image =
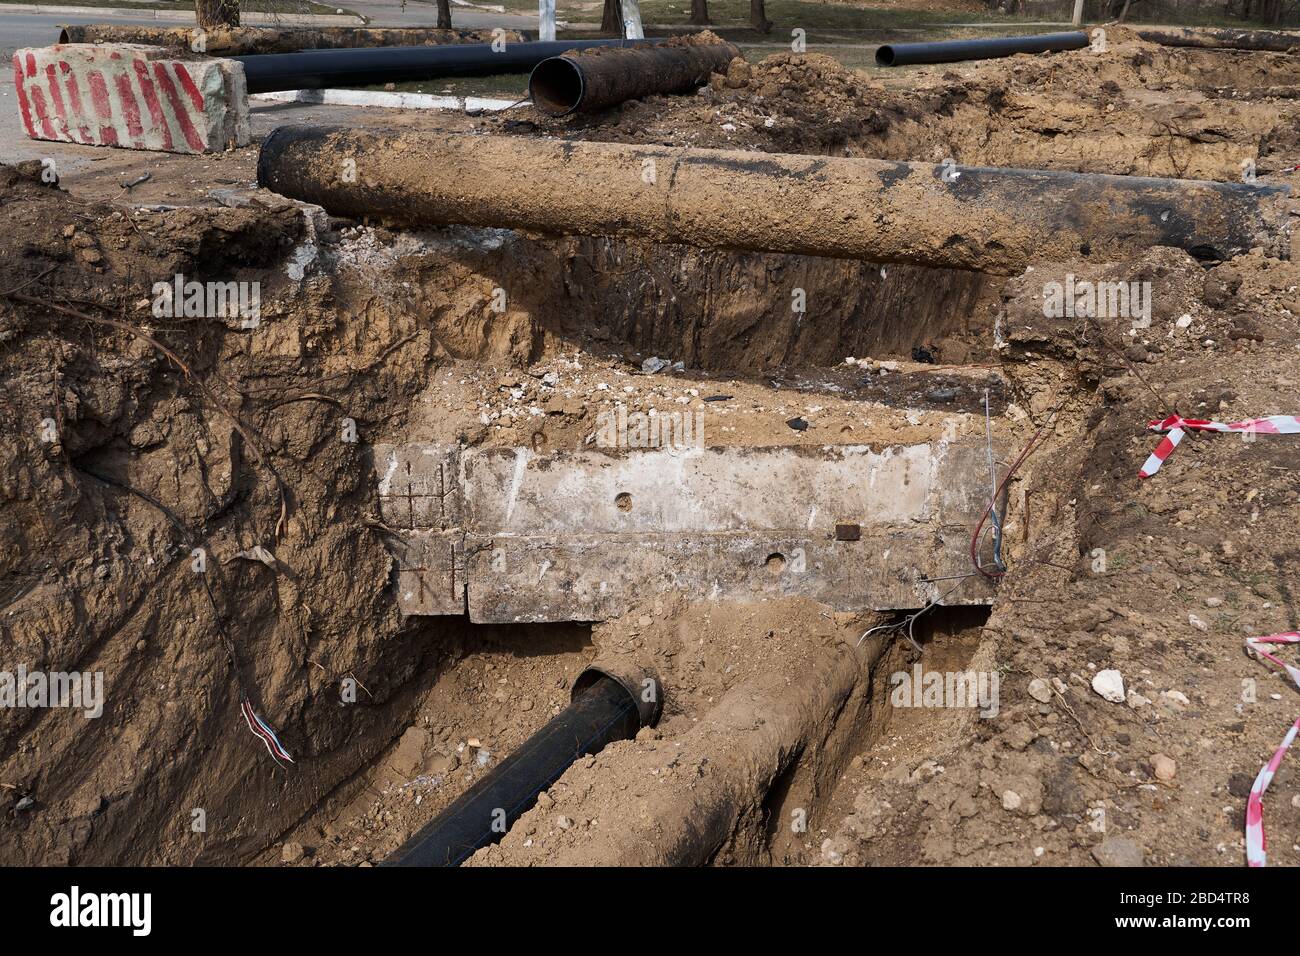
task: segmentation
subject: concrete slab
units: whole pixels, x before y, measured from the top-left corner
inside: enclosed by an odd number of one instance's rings
[[[28,137],[34,139],[181,153],[201,153],[219,151],[250,143],[247,96],[242,63],[215,58],[178,59],[175,54],[157,47],[138,45],[56,44],[50,47],[18,49],[12,57],[19,112]]]
[[[985,504],[988,482],[984,442],[970,439],[893,446],[808,446],[617,451],[593,450],[539,454],[527,448],[459,448],[440,445],[388,445],[375,448],[382,519],[396,534],[391,547],[398,563],[399,599],[405,614],[467,613],[475,623],[606,620],[659,593],[680,592],[697,601],[806,595],[842,611],[918,608],[944,593],[925,579],[967,572],[969,536]],[[988,603],[992,592],[982,579],[969,578],[943,599],[946,604]]]

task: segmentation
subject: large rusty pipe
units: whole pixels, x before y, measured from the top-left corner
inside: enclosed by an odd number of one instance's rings
[[[416,131],[366,131],[335,127],[287,126],[278,128],[262,145],[258,168],[259,184],[287,196],[320,205],[331,213],[413,226],[452,224],[512,228],[549,233],[636,238],[698,247],[777,252],[1012,273],[1035,261],[1062,261],[1082,256],[1107,262],[1157,246],[1181,247],[1201,259],[1222,260],[1258,245],[1283,258],[1289,255],[1287,187],[1028,170],[960,167],[858,159]]]
[[[1262,52],[1287,52],[1300,48],[1300,33],[1276,31],[1225,29],[1202,29],[1170,28],[1137,30],[1139,38],[1165,46],[1216,49],[1227,49]]]
[[[690,92],[706,82],[712,72],[724,72],[732,59],[741,55],[737,47],[725,42],[679,44],[671,41],[665,45],[615,49],[608,48],[574,52],[544,60],[533,69],[529,79],[529,92],[534,106],[551,116],[563,116],[575,112],[592,112],[653,94],[678,94]]]
[[[179,51],[202,52],[212,55],[242,55],[293,52],[304,50],[433,45],[460,43],[490,43],[494,38],[491,31],[469,31],[421,27],[405,28],[333,27],[301,28],[222,27],[207,29],[200,27],[164,27],[110,24],[61,25],[58,43],[139,43],[160,46]],[[500,38],[506,43],[523,42],[523,34],[507,30]]]

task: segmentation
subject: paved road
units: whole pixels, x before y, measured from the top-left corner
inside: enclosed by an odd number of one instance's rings
[[[89,23],[109,19],[117,25],[184,25],[180,22],[118,16],[22,14],[0,12],[0,115],[0,162],[13,162],[56,155],[66,171],[82,168],[97,155],[112,151],[80,146],[65,147],[28,140],[22,127],[8,63],[15,49],[32,46],[47,46],[57,40],[59,26],[68,23]],[[408,0],[405,12],[397,0],[347,0],[346,6],[372,18],[376,26],[415,26],[436,24],[436,9],[433,3]],[[536,29],[537,17],[498,14],[454,5],[452,14],[454,26],[468,28]],[[315,114],[305,109],[300,113],[295,110],[282,110],[283,121]]]

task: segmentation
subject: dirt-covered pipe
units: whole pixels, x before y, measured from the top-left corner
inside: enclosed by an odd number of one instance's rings
[[[906,263],[1011,274],[1036,261],[1064,261],[1082,256],[1108,262],[1158,246],[1181,247],[1201,259],[1221,260],[1260,245],[1276,256],[1289,257],[1287,187],[1013,169],[943,166],[861,159],[415,131],[387,132],[313,126],[279,127],[262,145],[258,168],[259,184],[286,196],[320,205],[331,213],[413,226],[453,224],[521,229],[549,233],[636,238],[662,243]]]
[[[633,48],[588,50],[545,59],[533,69],[529,79],[529,92],[534,106],[553,117],[577,112],[592,112],[653,94],[678,94],[690,92],[706,82],[712,72],[724,72],[731,60],[740,55],[738,48],[727,42],[685,43],[670,41],[662,45],[640,45]]]
[[[594,786],[565,814],[616,816],[620,825],[586,829],[579,841],[564,841],[554,854],[539,858],[547,866],[695,866],[707,864],[724,845],[735,849],[742,863],[755,863],[754,831],[762,832],[773,817],[788,826],[789,809],[777,795],[785,787],[809,797],[808,788],[825,790],[841,774],[869,718],[871,674],[881,653],[882,643],[875,638],[858,647],[843,642],[804,654],[791,668],[775,667],[731,689],[687,731],[665,745],[651,742],[620,750],[612,772],[598,776]],[[522,833],[507,840],[506,852],[517,852]],[[471,865],[492,865],[481,853]]]
[[[649,672],[634,673],[625,668],[603,668],[599,663],[587,668],[573,685],[571,704],[419,831],[383,863],[388,866],[457,866],[479,849],[500,840],[515,821],[535,803],[539,794],[550,787],[578,757],[598,752],[610,742],[631,738],[644,726],[653,726],[662,708],[662,688]]]
[[[1088,37],[1082,31],[1024,36],[924,42],[882,45],[876,50],[876,65],[889,67],[999,58],[1021,53],[1037,54],[1047,52],[1057,52],[1081,49],[1089,45]]]
[[[456,43],[487,43],[495,39],[489,31],[469,31],[420,27],[408,28],[326,27],[306,28],[219,27],[208,29],[197,27],[161,27],[109,24],[61,25],[58,43],[137,43],[160,46],[179,51],[198,52],[224,56],[294,52],[304,50],[433,45]],[[523,34],[507,31],[499,38],[508,43],[523,41]]]
[[[1165,46],[1216,49],[1227,49],[1262,52],[1289,52],[1300,48],[1300,33],[1262,30],[1164,28],[1137,30],[1139,38]]]

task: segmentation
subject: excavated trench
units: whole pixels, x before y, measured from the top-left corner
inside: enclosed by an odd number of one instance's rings
[[[903,612],[829,607],[797,593],[714,603],[652,589],[617,619],[524,624],[474,623],[460,616],[403,616],[372,446],[398,442],[555,452],[588,446],[602,410],[707,406],[708,444],[729,447],[888,445],[985,434],[986,394],[1002,466],[1050,411],[1037,386],[1064,371],[1011,364],[1062,348],[1049,336],[1006,342],[1007,311],[1033,299],[1017,281],[966,271],[462,228],[392,231],[300,211],[271,197],[248,209],[136,215],[73,205],[30,175],[4,170],[5,253],[33,294],[72,312],[11,299],[5,319],[3,374],[21,400],[5,408],[5,440],[6,640],[34,665],[105,671],[111,704],[87,733],[64,713],[27,714],[0,731],[0,781],[35,804],[9,814],[0,836],[6,860],[87,863],[377,863],[565,706],[573,677],[598,655],[652,661],[666,690],[660,725],[577,761],[500,842],[469,863],[809,864],[842,856],[844,834],[874,831],[882,809],[857,799],[860,779],[943,772],[916,766],[970,734],[975,712],[891,706],[892,677],[913,668],[994,672],[986,606],[934,608],[902,636]],[[1142,49],[1111,62],[1019,63],[1002,70],[920,79],[906,91],[854,90],[838,75],[815,98],[803,151],[1107,172],[1236,179],[1241,141],[1251,143],[1263,175],[1296,145],[1293,126],[1275,114],[1294,76],[1280,55]],[[742,146],[791,149],[795,136],[782,111],[808,90],[789,58],[715,86],[704,105],[658,98],[626,108],[627,123],[573,122],[579,137],[712,143],[719,115],[740,122]],[[149,288],[139,277],[182,272],[262,281],[263,325],[148,321],[124,308]],[[238,719],[242,698],[273,724],[296,763],[276,767]],[[1158,259],[1140,266],[1171,282],[1203,267]],[[1006,536],[1027,542],[1029,519],[1014,498]],[[199,587],[188,558],[199,546],[217,571]],[[57,442],[42,442],[22,408],[56,422]],[[1137,118],[1165,99],[1182,105],[1158,123]],[[114,696],[113,687],[163,687],[163,698]],[[643,375],[651,356],[683,367]],[[153,334],[177,348],[176,360],[158,353]],[[1225,84],[1238,90],[1228,105],[1213,96]],[[204,810],[206,833],[192,829],[193,809]]]

